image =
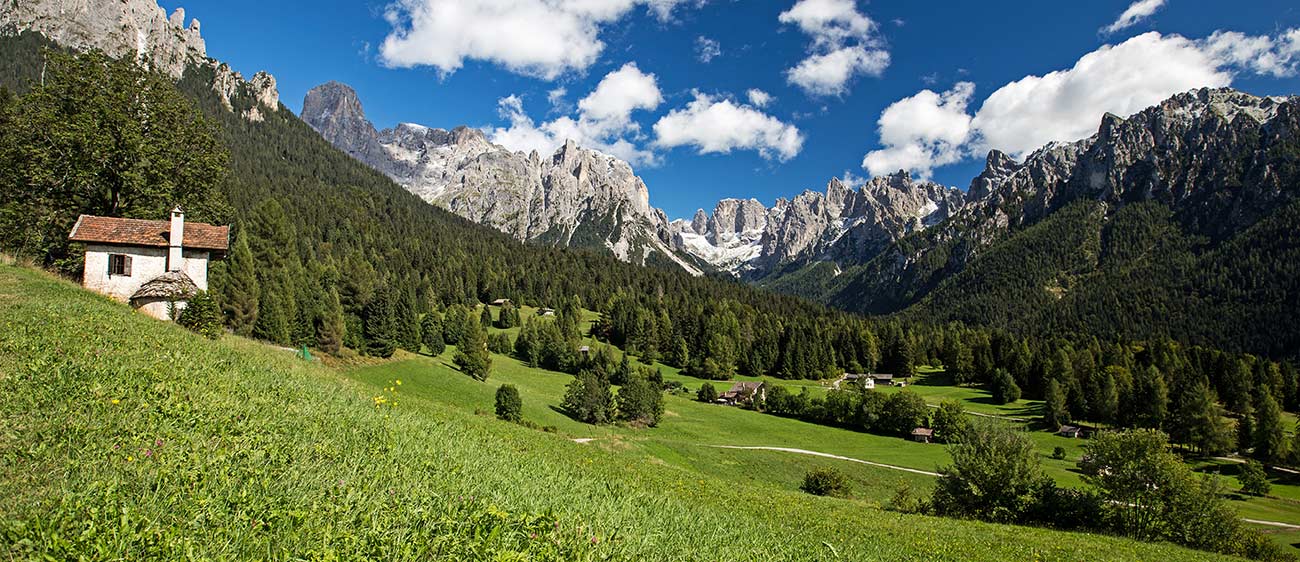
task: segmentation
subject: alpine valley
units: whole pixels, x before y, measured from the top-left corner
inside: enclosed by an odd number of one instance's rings
[[[1270,235],[1295,223],[1298,183],[1298,99],[1254,96],[1229,89],[1202,89],[1178,95],[1129,117],[1100,116],[1098,133],[1086,139],[1044,146],[1018,162],[999,150],[989,152],[985,168],[964,191],[913,178],[903,171],[853,187],[831,178],[824,192],[806,191],[768,207],[756,200],[722,199],[709,214],[701,209],[689,220],[672,220],[648,204],[648,189],[625,161],[568,143],[546,158],[493,146],[479,130],[462,127],[449,131],[408,124],[376,132],[351,87],[331,81],[308,92],[302,118],[337,147],[390,177],[424,200],[527,241],[607,249],[622,260],[676,264],[692,273],[720,273],[848,310],[877,314],[899,313],[924,320],[987,323],[1019,330],[1084,332],[1113,337],[1171,337],[1264,353],[1292,353],[1300,342],[1300,331],[1251,329],[1260,322],[1296,315],[1298,292],[1284,290],[1284,279],[1297,280],[1297,248],[1292,237]]]

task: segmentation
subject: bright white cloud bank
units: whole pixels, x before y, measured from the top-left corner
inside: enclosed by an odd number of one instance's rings
[[[730,100],[709,95],[696,91],[693,100],[684,108],[675,109],[660,119],[653,127],[656,137],[655,144],[662,147],[693,146],[701,153],[727,153],[739,149],[756,151],[765,158],[773,158],[785,161],[797,155],[802,148],[803,136],[797,127],[785,123],[749,105],[739,104]]]
[[[1105,33],[1115,33],[1132,26],[1148,18],[1165,5],[1166,0],[1138,0],[1132,4],[1110,25],[1101,30]]]
[[[568,71],[585,69],[595,62],[605,46],[599,37],[602,26],[619,20],[640,3],[662,20],[670,18],[674,8],[687,0],[398,0],[387,7],[385,17],[393,28],[380,47],[381,62],[394,67],[434,66],[445,74],[455,72],[469,59],[493,62],[517,73],[552,80]]]
[[[606,152],[636,165],[652,165],[657,162],[653,152],[640,148],[633,142],[640,134],[640,128],[632,118],[633,111],[656,109],[663,101],[655,75],[642,72],[634,63],[627,63],[621,68],[606,75],[589,95],[578,101],[578,117],[565,116],[539,124],[526,114],[519,96],[510,96],[499,101],[499,109],[503,117],[511,123],[509,127],[490,129],[488,133],[491,141],[513,150],[528,151],[536,150],[547,155],[569,139],[583,146]]]
[[[860,75],[879,76],[889,65],[890,57],[877,36],[878,24],[857,10],[854,0],[801,0],[790,9],[778,15],[780,23],[795,25],[812,39],[808,57],[786,72],[787,80],[812,95],[844,95],[853,78]]]
[[[1112,46],[1108,44],[1080,58],[1072,68],[1017,80],[994,91],[973,116],[966,111],[974,91],[972,84],[960,83],[942,95],[926,89],[889,106],[877,121],[882,149],[867,153],[862,164],[873,176],[905,169],[927,178],[934,168],[994,149],[1004,150],[1017,158],[1052,141],[1075,141],[1095,133],[1102,116],[1107,112],[1128,116],[1180,92],[1201,87],[1229,86],[1236,71],[1247,71],[1278,76],[1294,76],[1300,63],[1300,28],[1272,37],[1254,37],[1232,32],[1219,32],[1204,40],[1192,40],[1176,35],[1163,36],[1153,31]]]

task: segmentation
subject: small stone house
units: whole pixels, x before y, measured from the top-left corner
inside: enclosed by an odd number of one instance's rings
[[[911,433],[912,438],[917,442],[928,443],[933,439],[933,429],[920,427],[916,427]]]
[[[206,291],[208,287],[207,269],[209,260],[224,258],[229,246],[229,227],[198,223],[185,223],[183,211],[178,207],[172,211],[170,221],[161,221],[80,215],[69,236],[70,241],[85,244],[83,286],[119,301],[125,302],[154,318],[170,320],[171,314],[184,308],[185,301],[201,290]]]

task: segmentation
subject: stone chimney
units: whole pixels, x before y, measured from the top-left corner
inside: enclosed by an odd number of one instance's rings
[[[167,264],[167,271],[181,271],[183,263],[183,255],[182,250],[184,227],[184,216],[181,208],[178,206],[171,211],[169,238],[169,250]]]

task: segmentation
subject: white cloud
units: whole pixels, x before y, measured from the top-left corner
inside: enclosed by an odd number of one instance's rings
[[[655,16],[666,19],[683,0],[397,0],[386,8],[385,18],[392,28],[379,49],[381,62],[392,67],[432,66],[447,75],[462,67],[466,59],[486,61],[501,65],[513,72],[550,80],[570,71],[585,69],[597,60],[605,46],[599,37],[602,27],[621,19],[638,4],[645,3]]]
[[[1167,0],[1137,0],[1128,7],[1113,23],[1102,29],[1102,32],[1108,34],[1114,33],[1135,25],[1151,16],[1165,4]]]
[[[691,3],[697,6],[701,6],[705,4],[707,0],[696,0],[693,2],[690,0],[645,0],[649,10],[660,22],[668,22],[673,20],[673,14],[675,9],[682,4]]]
[[[793,24],[812,38],[808,57],[786,72],[787,80],[812,95],[840,95],[846,92],[848,85],[856,75],[879,76],[889,64],[890,57],[877,36],[878,24],[857,10],[855,0],[800,0],[790,9],[780,14],[778,18],[781,23]]]
[[[715,97],[696,91],[693,100],[684,108],[675,109],[658,121],[653,127],[656,137],[655,144],[662,147],[695,146],[700,153],[729,153],[733,150],[755,150],[766,159],[774,158],[784,161],[796,156],[802,148],[803,137],[797,127],[787,124],[748,105],[737,104],[728,99]]]
[[[696,37],[695,46],[696,55],[699,61],[706,64],[710,62],[715,58],[721,55],[720,42],[707,38],[703,36]]]
[[[1300,27],[1286,31],[1277,37],[1259,36],[1247,36],[1239,32],[1227,31],[1217,31],[1204,41],[1204,47],[1211,55],[1225,64],[1246,69],[1259,74],[1277,77],[1294,77],[1300,70]]]
[[[751,105],[760,108],[766,107],[774,98],[768,93],[760,89],[749,89],[746,94]]]
[[[879,76],[889,64],[890,59],[888,51],[869,49],[859,46],[839,48],[828,53],[811,55],[786,73],[789,82],[812,94],[830,96],[840,95],[846,92],[849,81],[855,76],[860,74]]]
[[[967,106],[974,91],[974,85],[969,82],[960,82],[950,91],[940,94],[927,89],[890,105],[882,114],[878,122],[881,143],[886,148],[871,152],[864,158],[863,167],[873,175],[884,175],[902,169],[917,170],[925,178],[932,167],[955,162],[965,155],[962,146],[969,138],[972,118],[967,114]]]
[[[1037,76],[1031,75],[1003,86],[988,96],[973,116],[966,111],[972,90],[961,83],[943,95],[926,90],[888,106],[879,119],[881,149],[867,154],[862,165],[874,174],[905,168],[927,177],[933,168],[993,149],[1002,150],[1017,158],[1052,141],[1068,142],[1094,135],[1105,112],[1128,116],[1158,103],[1175,94],[1202,87],[1221,87],[1230,85],[1236,73],[1245,71],[1276,76],[1294,76],[1300,63],[1300,29],[1292,29],[1274,37],[1254,37],[1232,32],[1218,32],[1203,41],[1151,32],[1128,39],[1117,45],[1106,45],[1081,57],[1071,68]]]
[[[567,94],[567,89],[563,87],[558,87],[547,92],[547,99],[549,104],[555,109],[561,109],[565,107],[565,97]]]
[[[570,139],[582,146],[606,152],[636,165],[654,165],[658,161],[653,151],[639,148],[634,141],[640,138],[640,127],[632,118],[633,112],[640,110],[653,110],[661,104],[663,99],[655,75],[642,72],[634,63],[628,63],[619,69],[607,74],[590,94],[579,101],[577,118],[568,115],[538,124],[524,111],[521,98],[511,95],[498,101],[500,115],[510,123],[509,127],[491,129],[487,132],[492,141],[513,150],[532,151],[549,154]],[[548,97],[554,106],[556,91],[562,97],[566,93],[559,89],[550,92]]]

